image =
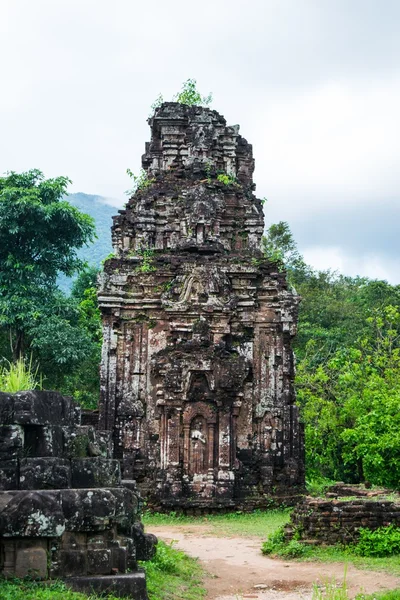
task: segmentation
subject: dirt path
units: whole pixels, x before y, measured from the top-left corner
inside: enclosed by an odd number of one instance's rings
[[[212,534],[205,525],[192,525],[162,526],[149,526],[148,531],[154,533],[164,541],[177,540],[176,547],[195,557],[199,558],[210,576],[205,582],[208,600],[239,600],[243,599],[266,600],[310,600],[313,582],[322,583],[333,578],[338,582],[342,581],[345,568],[343,563],[333,563],[325,564],[319,563],[287,561],[268,558],[262,555],[260,550],[261,542],[260,538],[248,537],[218,537]],[[351,597],[359,592],[372,593],[378,591],[400,587],[400,578],[388,574],[361,570],[349,565],[347,571],[347,582]]]

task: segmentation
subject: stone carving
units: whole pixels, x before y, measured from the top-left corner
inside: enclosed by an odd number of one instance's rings
[[[129,592],[136,600],[147,600],[144,572],[137,567],[137,560],[148,560],[154,552],[156,540],[153,536],[144,534],[138,517],[139,497],[133,481],[121,481],[120,462],[112,457],[111,432],[96,430],[93,426],[80,426],[80,411],[70,398],[51,392],[30,391],[13,394],[0,393],[0,574],[7,577],[37,576],[41,578],[66,578],[73,588],[85,590],[112,591],[117,595],[125,596]]]
[[[149,121],[152,134],[141,163],[153,183],[136,192],[113,222],[112,235],[116,257],[106,262],[98,293],[104,326],[100,418],[100,427],[113,433],[114,457],[120,459],[125,478],[136,478],[148,502],[161,506],[203,509],[264,506],[272,496],[295,497],[302,489],[304,478],[302,433],[293,390],[294,367],[291,340],[296,328],[298,298],[289,288],[277,265],[265,259],[259,249],[264,226],[262,202],[254,196],[252,146],[239,135],[239,126],[229,127],[217,111],[165,102]],[[221,172],[230,176],[226,183],[217,177]],[[147,263],[143,258],[143,249],[147,250]]]
[[[191,438],[189,463],[192,475],[206,473],[208,466],[207,447],[207,440],[205,436],[205,432],[206,426],[204,418],[199,415],[192,423],[190,433],[190,440]]]

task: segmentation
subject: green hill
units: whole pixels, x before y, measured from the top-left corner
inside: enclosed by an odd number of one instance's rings
[[[118,212],[118,208],[107,203],[107,198],[100,196],[81,193],[67,195],[67,200],[81,211],[93,217],[95,221],[96,227],[97,239],[91,244],[79,250],[78,253],[79,257],[87,261],[90,265],[99,266],[104,258],[112,252],[111,235],[112,216],[115,216]],[[68,293],[70,289],[73,279],[60,274],[58,281],[59,286],[64,292]]]

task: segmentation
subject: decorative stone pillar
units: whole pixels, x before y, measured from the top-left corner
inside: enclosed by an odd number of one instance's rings
[[[184,466],[184,471],[187,475],[189,473],[190,451],[190,423],[185,423],[184,426],[184,447],[183,445],[184,456],[183,460]]]
[[[209,423],[208,426],[208,469],[209,473],[213,474],[214,465],[214,461],[215,429],[215,423]]]

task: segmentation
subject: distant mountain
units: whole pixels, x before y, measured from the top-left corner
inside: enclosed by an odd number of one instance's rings
[[[108,199],[101,196],[81,193],[67,195],[66,199],[81,211],[93,217],[95,221],[97,238],[93,243],[80,249],[78,252],[79,257],[85,260],[91,265],[99,266],[104,258],[112,252],[111,235],[112,216],[118,215],[118,208],[110,205]],[[58,279],[59,286],[64,292],[68,293],[71,287],[73,279],[62,275]]]

